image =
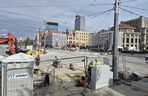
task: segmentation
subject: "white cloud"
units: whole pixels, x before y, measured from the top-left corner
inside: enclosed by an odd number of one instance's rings
[[[0,12],[1,12],[0,16],[4,16],[9,17],[4,19],[5,18],[0,17],[0,27],[14,31],[19,36],[28,36],[29,34],[33,34],[34,30],[36,30],[36,28],[43,27],[43,18],[47,16],[47,21],[50,21],[59,22],[60,28],[58,29],[63,30],[67,28],[72,29],[73,29],[74,25],[75,15],[79,14],[85,16],[89,16],[87,15],[98,13],[102,11],[107,10],[113,7],[113,5],[107,5],[101,6],[103,5],[91,6],[88,5],[92,4],[113,4],[115,0],[1,0],[0,7]],[[96,16],[98,17],[86,17],[86,26],[87,30],[92,31],[96,31],[102,28],[106,28],[113,25],[113,12],[106,18],[105,18],[107,14]],[[140,0],[136,0],[138,1],[128,2],[130,3],[124,3],[124,5],[126,5],[138,7],[148,9],[145,3]],[[123,11],[120,11],[120,21],[123,20],[132,19],[137,17],[138,16],[132,15]],[[136,10],[128,8],[128,10],[130,10],[140,14],[143,14],[144,16],[148,16],[148,12],[144,11]],[[4,21],[8,23],[4,24]],[[30,26],[34,28],[26,27]],[[11,12],[16,12],[13,14]],[[26,25],[27,21],[29,23]],[[8,11],[10,11],[9,12],[5,12]],[[19,13],[17,14],[15,14],[15,13]],[[14,24],[16,25],[11,25]]]

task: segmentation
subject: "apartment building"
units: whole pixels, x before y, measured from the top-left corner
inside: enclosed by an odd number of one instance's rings
[[[81,46],[87,46],[91,45],[90,40],[91,42],[90,38],[91,40],[90,36],[91,38],[91,33],[90,32],[82,31],[76,31],[74,32],[75,36],[75,41],[76,45]]]
[[[70,44],[72,44],[78,46],[90,46],[92,42],[92,33],[84,31],[71,31],[73,32],[69,32],[67,36],[67,45]]]

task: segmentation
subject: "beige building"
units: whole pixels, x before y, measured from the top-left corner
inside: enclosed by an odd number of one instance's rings
[[[90,32],[82,31],[76,31],[74,32],[75,34],[75,44],[79,46],[86,46],[91,45],[91,33]]]
[[[75,41],[75,36],[74,32],[68,32],[67,35],[67,41],[66,39],[67,45],[75,45],[76,44]]]
[[[67,45],[72,44],[73,46],[73,44],[77,46],[87,46],[91,45],[92,42],[90,41],[92,41],[91,38],[92,33],[84,31],[72,31],[74,32],[69,32],[67,36]]]

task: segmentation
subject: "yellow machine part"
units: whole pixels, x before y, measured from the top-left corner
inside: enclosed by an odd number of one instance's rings
[[[28,50],[26,54],[31,55],[34,53],[32,52],[34,51],[30,50],[29,51]]]
[[[35,55],[39,55],[42,54],[42,50],[36,50],[35,53]]]

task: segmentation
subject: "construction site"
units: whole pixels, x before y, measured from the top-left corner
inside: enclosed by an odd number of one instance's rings
[[[120,56],[118,70],[118,75],[119,81],[115,83],[113,81],[113,75],[111,63],[111,56],[106,53],[89,52],[77,51],[73,52],[66,50],[59,50],[51,49],[47,50],[46,54],[40,54],[40,60],[39,64],[35,61],[36,55],[28,55],[24,53],[19,53],[5,57],[1,57],[1,63],[2,67],[1,74],[1,88],[2,96],[39,96],[147,96],[148,90],[148,79],[147,75],[148,73],[147,69],[148,65],[144,62],[144,58],[137,59],[135,60],[136,57],[128,57]],[[98,61],[98,65],[95,65],[92,67],[91,74],[92,74],[90,78],[88,76],[88,68],[87,64],[91,63],[92,61],[94,65],[96,59]],[[54,63],[56,59],[55,57],[57,57],[59,61],[59,65],[55,65]],[[132,63],[128,61],[129,59],[133,61]],[[142,67],[143,63],[145,65]]]
[[[131,49],[133,51],[130,53],[123,53],[118,50],[118,45],[117,43],[118,39],[117,34],[119,31],[118,21],[119,11],[120,7],[119,6],[120,0],[115,0],[114,6],[115,7],[109,10],[114,10],[114,23],[112,40],[113,42],[111,52],[100,51],[98,50],[99,46],[97,46],[97,51],[93,51],[85,49],[86,50],[81,50],[80,46],[73,49],[71,43],[68,48],[61,48],[56,46],[55,48],[46,48],[46,40],[42,41],[43,45],[43,51],[39,46],[38,42],[42,42],[38,40],[35,46],[32,43],[32,47],[36,47],[31,50],[26,48],[27,49],[22,49],[17,46],[17,39],[12,33],[8,33],[7,37],[0,37],[0,81],[0,96],[148,96],[148,58],[147,53],[134,53],[133,49],[135,46]],[[58,25],[58,23],[52,23],[53,26]],[[136,41],[140,42],[140,39],[136,39]],[[65,40],[67,38],[65,33]],[[92,3],[91,6],[95,6]],[[46,32],[44,36],[46,38]],[[55,37],[56,40],[59,37]],[[135,38],[130,41],[134,41]],[[129,38],[126,40],[129,42]],[[125,11],[125,9],[121,9]],[[82,39],[85,41],[86,39]],[[105,13],[106,11],[102,12]]]

